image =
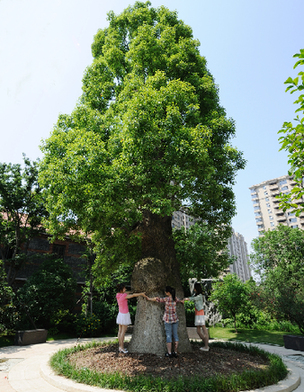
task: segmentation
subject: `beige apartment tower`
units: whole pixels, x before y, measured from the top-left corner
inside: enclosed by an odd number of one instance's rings
[[[273,230],[280,224],[282,224],[294,228],[304,228],[304,214],[302,214],[297,218],[291,208],[285,212],[279,208],[279,201],[276,197],[281,193],[287,195],[296,184],[292,177],[286,175],[275,179],[262,182],[249,188],[251,191],[251,197],[253,204],[255,218],[259,234],[260,236],[264,231]],[[296,201],[300,204],[303,203],[303,199]]]
[[[234,273],[244,282],[250,279],[251,275],[249,264],[249,259],[247,247],[247,243],[242,235],[232,230],[232,235],[228,241],[228,251],[230,256],[234,256],[235,259],[234,263],[229,266],[228,270],[230,273]]]

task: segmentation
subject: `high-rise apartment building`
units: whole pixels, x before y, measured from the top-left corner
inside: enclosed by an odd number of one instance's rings
[[[262,182],[249,188],[251,191],[251,197],[253,204],[255,218],[259,234],[260,236],[265,231],[274,229],[280,224],[281,224],[295,228],[297,227],[303,229],[304,227],[304,214],[302,214],[297,218],[291,208],[285,212],[279,208],[279,201],[276,197],[281,193],[286,194],[290,193],[290,191],[296,184],[292,177],[286,175],[275,179]],[[303,199],[297,201],[298,204],[303,203]]]
[[[234,263],[230,265],[227,272],[234,273],[244,282],[250,279],[251,275],[249,264],[249,260],[247,248],[247,244],[243,236],[233,230],[232,236],[228,239],[228,247],[229,255],[235,257]]]
[[[173,214],[172,219],[172,228],[174,228],[179,229],[183,227],[186,229],[187,229],[195,223],[195,219],[192,217],[183,212],[179,211],[175,211]]]

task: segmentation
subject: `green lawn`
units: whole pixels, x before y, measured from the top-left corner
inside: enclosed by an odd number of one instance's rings
[[[233,328],[211,327],[209,329],[210,333],[210,337],[216,339],[224,339],[230,341],[236,340],[245,342],[254,343],[259,343],[274,344],[284,346],[283,335],[289,333],[280,331],[265,331],[255,330],[239,329],[237,334]]]

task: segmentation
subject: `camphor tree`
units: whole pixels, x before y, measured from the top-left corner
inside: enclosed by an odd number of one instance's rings
[[[183,295],[172,235],[171,220],[173,211],[186,209],[191,216],[199,218],[220,233],[228,225],[235,211],[234,196],[232,188],[237,170],[244,167],[243,155],[230,145],[230,138],[235,134],[234,122],[228,118],[219,103],[218,90],[202,56],[198,51],[199,42],[193,39],[191,28],[177,18],[177,13],[162,7],[154,9],[149,2],[137,2],[117,16],[112,12],[108,13],[109,27],[97,32],[92,47],[94,61],[86,70],[83,80],[83,94],[71,115],[61,115],[50,138],[43,143],[44,158],[41,167],[40,178],[46,190],[50,217],[48,226],[51,233],[63,232],[68,228],[75,227],[91,233],[97,255],[95,266],[96,282],[119,262],[136,262],[131,281],[133,291],[144,291],[150,296],[164,296],[165,285],[175,286],[178,298]],[[165,353],[165,339],[162,319],[163,309],[161,305],[139,299],[133,335],[129,350],[135,352]],[[187,335],[183,305],[178,304],[180,351],[188,351],[190,347]]]

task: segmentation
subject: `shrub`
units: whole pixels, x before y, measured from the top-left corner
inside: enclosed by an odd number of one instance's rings
[[[0,259],[0,333],[7,332],[15,329],[16,322],[18,321],[19,315],[17,311],[16,307],[13,302],[15,295],[11,287],[7,284],[6,276],[3,265],[3,263]]]
[[[57,327],[60,322],[68,312],[73,312],[75,304],[75,296],[76,282],[73,278],[71,268],[61,259],[54,259],[54,257],[48,257],[42,264],[38,271],[32,275],[18,292],[20,312],[23,311],[23,316],[20,322],[20,327],[23,328],[29,325],[25,313],[28,312],[33,320],[37,328],[48,328]]]

